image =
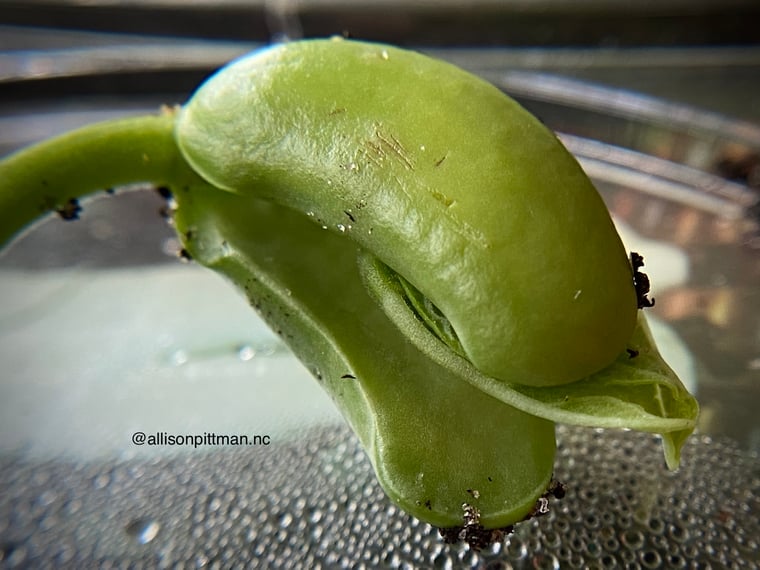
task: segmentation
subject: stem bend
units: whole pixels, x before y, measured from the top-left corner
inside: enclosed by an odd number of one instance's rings
[[[198,179],[182,157],[174,138],[175,117],[173,111],[154,116],[141,116],[92,124],[19,151],[0,161],[0,247],[4,246],[19,232],[46,213],[55,211],[63,207],[70,201],[104,189],[127,184],[145,182],[176,185],[187,184]]]

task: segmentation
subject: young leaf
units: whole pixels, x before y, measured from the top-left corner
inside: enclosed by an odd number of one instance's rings
[[[670,468],[677,468],[680,456],[680,448],[686,437],[694,429],[698,412],[697,403],[657,351],[643,313],[639,314],[637,325],[625,351],[609,366],[578,381],[560,386],[533,387],[522,378],[497,379],[484,375],[426,326],[417,314],[426,307],[418,298],[412,305],[417,311],[411,311],[408,299],[409,284],[373,256],[363,255],[360,262],[363,278],[391,320],[426,355],[491,396],[531,414],[556,422],[594,427],[627,428],[663,434],[666,462]]]

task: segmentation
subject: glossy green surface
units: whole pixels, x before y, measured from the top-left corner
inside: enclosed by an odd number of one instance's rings
[[[278,205],[200,187],[174,193],[179,206],[175,218],[180,233],[193,232],[187,245],[195,260],[229,277],[249,298],[252,304],[283,338],[331,396],[357,433],[373,464],[381,484],[391,498],[414,516],[440,526],[461,525],[462,503],[468,502],[482,510],[484,523],[492,527],[506,526],[524,517],[544,491],[552,475],[555,446],[554,423],[507,406],[462,380],[455,373],[425,356],[396,329],[364,287],[357,268],[355,246],[347,240],[320,228],[301,215]],[[479,499],[473,498],[472,489],[479,490]]]
[[[602,201],[574,160],[545,128],[493,87],[449,65],[389,47],[348,41],[317,41],[278,46],[232,64],[204,85],[180,112],[93,125],[17,153],[0,161],[0,236],[4,242],[36,218],[70,200],[121,183],[147,181],[171,187],[176,205],[174,221],[179,239],[197,262],[227,276],[313,373],[357,433],[387,494],[413,516],[445,528],[463,524],[463,502],[477,507],[485,528],[506,527],[526,517],[550,482],[555,452],[554,421],[661,432],[669,466],[677,467],[681,443],[694,427],[698,406],[656,351],[642,315],[638,316],[628,260]]]
[[[178,142],[189,163],[213,185],[244,195],[264,197],[297,208],[334,231],[342,232],[401,274],[435,304],[450,321],[469,359],[484,373],[506,381],[535,385],[559,384],[574,381],[608,365],[624,347],[635,323],[636,303],[627,256],[598,193],[573,158],[541,123],[493,86],[449,64],[387,46],[335,39],[284,44],[235,62],[204,84],[182,110],[177,126]]]

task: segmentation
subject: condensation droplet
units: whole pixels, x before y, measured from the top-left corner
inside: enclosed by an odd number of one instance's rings
[[[324,515],[322,511],[319,509],[313,509],[310,514],[309,517],[309,521],[314,524],[319,523],[322,519]]]
[[[279,523],[281,528],[287,528],[292,524],[293,520],[293,516],[289,513],[285,513],[280,519]]]
[[[258,355],[265,356],[271,356],[277,353],[279,348],[284,348],[284,345],[278,344],[276,341],[264,343],[257,347],[256,351]]]
[[[222,506],[222,501],[217,497],[212,497],[208,504],[208,511],[211,512],[215,512],[219,510]]]
[[[660,568],[662,561],[662,559],[658,552],[653,550],[645,550],[640,552],[639,556],[641,564],[644,568]]]
[[[41,494],[38,498],[38,501],[40,505],[47,507],[53,504],[58,498],[58,496],[56,492],[50,489],[48,489]]]
[[[242,361],[249,361],[253,359],[256,353],[253,347],[246,344],[238,347],[237,352],[238,358]]]
[[[125,528],[127,534],[137,542],[141,544],[146,544],[152,541],[157,535],[160,529],[160,523],[150,519],[139,518],[130,522]]]
[[[629,530],[623,534],[622,539],[624,545],[628,548],[632,550],[639,550],[643,546],[644,542],[644,535],[640,531],[636,530]]]
[[[189,355],[185,350],[181,349],[177,349],[169,355],[169,363],[175,366],[179,366],[183,365],[187,363],[189,359]]]
[[[173,237],[163,239],[161,246],[161,251],[165,254],[173,258],[177,257],[181,249],[180,243],[178,239]]]
[[[451,570],[454,566],[454,562],[451,556],[450,556],[442,549],[434,558],[432,562],[435,569],[447,570]]]
[[[512,535],[473,556],[466,545],[445,545],[434,527],[413,518],[389,502],[380,489],[365,454],[347,430],[325,429],[275,453],[244,457],[224,451],[212,461],[198,456],[167,464],[163,458],[119,467],[78,468],[63,478],[53,463],[30,472],[17,470],[3,481],[14,497],[24,497],[24,501],[7,502],[0,515],[0,567],[26,567],[41,559],[62,567],[96,567],[102,534],[90,525],[90,513],[108,508],[134,515],[120,520],[118,534],[132,546],[124,557],[112,560],[114,566],[126,567],[156,548],[158,567],[187,567],[198,562],[212,567],[324,567],[377,568],[386,563],[393,568],[479,568],[485,570],[505,570],[533,568],[686,568],[695,559],[716,567],[752,567],[758,547],[757,502],[757,458],[738,455],[736,448],[704,437],[689,439],[686,468],[674,474],[663,473],[647,519],[638,527],[630,512],[638,503],[642,487],[655,469],[660,469],[655,440],[635,433],[601,432],[558,426],[557,433],[565,453],[557,463],[557,478],[569,484],[567,494],[546,517],[518,525]],[[242,339],[227,346],[227,358],[249,344],[255,351],[256,366],[266,361],[261,352],[268,344],[282,351],[284,344],[264,339]],[[17,520],[22,528],[36,528],[48,538],[28,545],[9,534]],[[54,540],[54,534],[71,523],[84,529],[75,546],[68,539]],[[157,500],[150,511],[132,511],[136,500]],[[605,450],[610,459],[595,460],[601,450]],[[627,453],[641,446],[647,453]],[[280,458],[284,452],[290,459],[284,465]],[[150,515],[160,511],[160,524]],[[178,345],[169,343],[167,354]],[[719,464],[727,473],[716,473]]]
[[[556,556],[549,554],[540,553],[532,556],[530,561],[531,563],[531,567],[540,570],[559,570],[560,564]]]
[[[26,550],[23,546],[10,543],[0,545],[0,562],[4,562],[4,567],[11,568],[22,567],[27,558],[27,554]]]
[[[528,554],[528,550],[525,542],[515,535],[509,537],[508,541],[505,548],[505,552],[510,559],[516,561],[524,560]]]

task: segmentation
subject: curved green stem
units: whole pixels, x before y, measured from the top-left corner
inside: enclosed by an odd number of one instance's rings
[[[20,231],[44,214],[62,208],[72,199],[76,199],[96,191],[126,184],[144,182],[181,185],[198,179],[183,159],[174,139],[175,118],[172,112],[154,116],[142,116],[93,124],[22,150],[0,161],[0,246],[4,245]]]

